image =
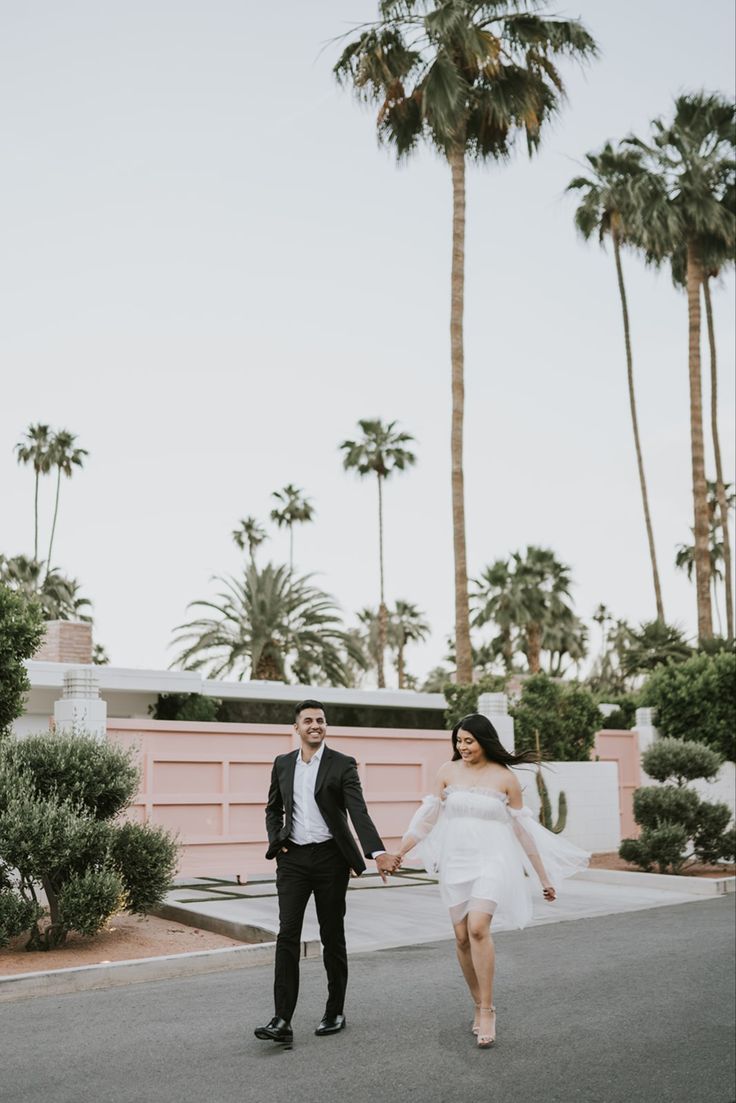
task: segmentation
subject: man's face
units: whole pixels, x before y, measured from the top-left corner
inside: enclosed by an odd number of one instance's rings
[[[298,716],[295,723],[295,730],[299,735],[303,745],[314,749],[319,748],[326,736],[327,725],[324,713],[321,709],[313,709],[309,708],[302,711]]]

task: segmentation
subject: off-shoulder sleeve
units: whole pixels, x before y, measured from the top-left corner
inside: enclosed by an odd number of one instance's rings
[[[410,838],[420,841],[427,837],[437,823],[439,818],[442,803],[438,797],[433,795],[427,795],[423,799],[419,807],[415,812],[403,837],[402,841],[406,841]]]
[[[444,802],[436,795],[426,795],[416,810],[402,839],[402,845],[411,841],[414,855],[429,872],[438,872],[442,847],[442,840],[444,825],[442,814]]]
[[[539,823],[528,808],[516,809],[508,807],[508,811],[514,833],[526,855],[540,860],[553,885],[588,866],[590,855],[558,834],[549,831]]]

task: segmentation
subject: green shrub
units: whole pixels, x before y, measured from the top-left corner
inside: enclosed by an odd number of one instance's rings
[[[485,693],[493,693],[504,692],[506,681],[504,676],[485,675],[472,684],[447,684],[443,690],[447,704],[445,715],[445,721],[448,729],[453,729],[462,718],[477,711],[479,697]]]
[[[112,860],[121,874],[126,895],[128,910],[138,914],[146,914],[161,903],[167,888],[175,875],[177,858],[177,845],[168,832],[161,828],[131,823],[125,823],[116,832],[112,847]]]
[[[688,833],[681,825],[665,823],[657,827],[644,829],[638,840],[628,839],[623,841],[619,850],[620,857],[637,865],[649,872],[654,864],[660,873],[672,872],[676,874],[681,872],[685,859],[684,854],[688,841]]]
[[[149,706],[149,712],[154,719],[172,721],[213,722],[217,720],[221,701],[215,698],[195,693],[187,694],[159,694],[156,704]]]
[[[633,694],[625,694],[615,695],[597,693],[595,699],[597,704],[612,704],[616,706],[615,710],[602,719],[601,727],[610,730],[629,730],[634,728],[636,710],[639,705],[638,696]]]
[[[663,735],[682,740],[695,740],[705,743],[730,760],[736,760],[736,652],[723,651],[713,655],[699,654],[683,662],[668,665],[654,672],[642,688],[641,705],[656,708],[656,725]]]
[[[26,695],[30,687],[24,660],[31,658],[39,646],[44,634],[43,614],[40,605],[22,594],[11,591],[7,586],[0,584],[0,739],[9,733],[11,724],[23,712]]]
[[[691,834],[697,825],[701,802],[699,796],[692,790],[666,786],[662,787],[641,787],[634,792],[633,809],[636,822],[644,828],[654,828],[662,822],[680,823]]]
[[[6,945],[12,938],[16,937],[28,929],[37,919],[41,910],[39,906],[31,900],[26,900],[10,888],[0,889],[0,948]]]
[[[29,949],[48,949],[62,944],[71,930],[90,936],[98,932],[110,916],[124,907],[140,913],[162,899],[174,873],[177,849],[175,841],[161,828],[121,823],[116,819],[133,798],[137,788],[137,772],[128,753],[89,737],[45,735],[6,741],[0,746],[0,895],[24,901],[25,911],[4,902],[5,911],[17,928],[19,914],[24,919]],[[42,887],[48,902],[48,920],[32,905]]]
[[[696,857],[701,861],[707,863],[713,863],[722,858],[728,859],[732,848],[730,840],[726,838],[731,815],[728,805],[724,803],[706,802],[702,801],[700,809],[699,820],[693,835],[693,847]]]
[[[620,856],[648,871],[655,864],[662,874],[669,869],[678,874],[687,863],[693,861],[714,862],[729,856],[733,849],[733,832],[728,830],[730,811],[726,804],[703,801],[697,793],[685,786],[689,780],[714,778],[721,764],[720,756],[704,744],[665,738],[658,741],[642,756],[642,765],[646,773],[662,782],[673,780],[677,783],[643,787],[635,791],[633,803],[634,817],[642,829],[639,839],[625,839],[619,849]]]
[[[641,763],[646,774],[656,780],[663,782],[674,779],[680,788],[688,781],[701,778],[712,779],[717,775],[722,763],[722,757],[706,745],[693,741],[682,741],[671,738],[665,738],[655,741],[642,756]]]
[[[8,766],[31,779],[35,793],[41,798],[48,798],[63,792],[65,798],[87,810],[91,816],[101,820],[111,819],[130,803],[138,789],[139,771],[133,760],[134,752],[106,743],[88,739],[62,738],[54,734],[40,734],[10,743],[5,750],[4,759]]]
[[[594,744],[596,731],[602,727],[603,719],[591,693],[585,688],[552,680],[546,674],[540,673],[532,676],[524,681],[520,700],[509,709],[515,723],[515,742],[517,750],[536,750],[536,739],[538,734],[542,758],[550,761],[588,761]]]

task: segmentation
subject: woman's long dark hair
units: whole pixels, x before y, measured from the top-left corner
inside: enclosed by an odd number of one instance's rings
[[[507,767],[524,764],[539,763],[539,757],[534,751],[528,750],[515,755],[510,753],[504,748],[494,727],[488,718],[482,714],[474,713],[462,718],[454,728],[452,734],[453,760],[459,760],[461,756],[457,748],[458,732],[463,731],[468,732],[480,745],[488,761],[497,763]]]

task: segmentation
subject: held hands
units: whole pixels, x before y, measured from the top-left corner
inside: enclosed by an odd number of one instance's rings
[[[556,891],[554,887],[550,885],[545,885],[547,886],[543,886],[543,896],[546,902],[554,902],[556,899]]]
[[[401,865],[401,856],[387,853],[379,854],[375,859],[376,864],[384,884],[388,882],[388,876],[398,870]]]

